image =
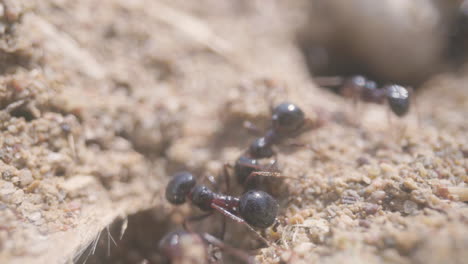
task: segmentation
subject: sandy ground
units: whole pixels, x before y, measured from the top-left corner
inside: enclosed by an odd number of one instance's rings
[[[199,175],[220,175],[224,162],[232,163],[254,138],[242,126],[243,121],[252,121],[265,131],[269,125],[269,106],[286,100],[299,104],[311,120],[325,119],[324,125],[278,147],[278,163],[281,173],[298,180],[269,179],[267,185],[280,203],[279,225],[260,232],[275,246],[256,250],[260,245],[245,228],[229,220],[225,243],[242,249],[263,263],[464,263],[468,241],[468,103],[467,74],[463,66],[453,70],[445,56],[446,34],[453,6],[419,0],[412,4],[387,0],[378,5],[362,0],[352,8],[341,1],[221,1],[81,0],[2,0],[0,11],[0,263],[160,263],[156,245],[166,232],[180,227],[184,217],[200,213],[187,206],[175,208],[164,200],[164,187],[172,173],[185,169]],[[388,117],[387,106],[363,104],[353,107],[349,101],[317,86],[311,77],[300,46],[314,46],[310,43],[325,43],[334,49],[347,43],[345,56],[363,62],[359,67],[371,75],[417,84],[416,102],[407,118]],[[221,220],[214,216],[201,224],[200,230],[215,232]],[[385,50],[382,43],[393,46],[392,53]],[[408,38],[407,24],[414,25]],[[387,14],[368,10],[391,10]],[[292,147],[289,143],[299,143],[304,147]]]

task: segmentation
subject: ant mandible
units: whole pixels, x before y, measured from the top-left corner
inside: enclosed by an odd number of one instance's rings
[[[171,203],[175,205],[180,205],[186,202],[187,198],[193,204],[203,211],[210,212],[199,219],[210,216],[214,210],[231,219],[237,222],[245,225],[259,237],[264,242],[269,246],[269,242],[255,231],[253,227],[260,228],[266,228],[272,225],[276,220],[279,206],[276,200],[266,192],[255,190],[248,191],[239,197],[235,197],[214,192],[204,185],[197,185],[195,177],[189,172],[179,172],[171,179],[166,188],[166,199]]]
[[[159,251],[163,258],[163,263],[211,263],[208,253],[207,245],[212,245],[239,259],[245,263],[252,264],[256,262],[251,257],[242,251],[226,244],[222,241],[207,233],[198,233],[182,230],[176,230],[165,235],[160,241],[158,245]],[[188,255],[187,248],[185,242],[190,245],[190,252],[193,252],[193,246],[198,247],[203,259],[200,259],[200,255],[194,255],[192,256]]]

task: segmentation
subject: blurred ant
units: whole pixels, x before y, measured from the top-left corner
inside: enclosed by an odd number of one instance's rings
[[[201,220],[209,216],[216,211],[229,218],[248,227],[253,232],[266,244],[269,245],[269,242],[255,231],[254,227],[259,228],[266,228],[272,225],[276,220],[279,206],[276,200],[266,192],[255,190],[251,190],[246,192],[239,197],[236,197],[214,192],[204,185],[197,185],[195,177],[190,172],[179,172],[171,179],[166,188],[166,199],[171,203],[175,205],[180,205],[186,202],[187,198],[193,204],[203,211],[207,211],[209,213],[191,219],[190,221]],[[221,238],[224,237],[225,228],[223,223]]]
[[[338,93],[344,97],[351,98],[356,102],[359,100],[370,103],[383,104],[387,101],[392,112],[399,117],[405,116],[409,111],[413,91],[412,88],[406,88],[400,85],[394,84],[386,85],[379,89],[377,83],[360,75],[356,75],[347,78],[333,77],[321,77],[317,78],[317,82],[321,85],[329,87],[334,87],[338,86]]]
[[[252,264],[257,263],[249,255],[238,249],[231,247],[215,237],[207,233],[198,233],[182,230],[178,230],[166,234],[160,241],[158,245],[159,252],[163,257],[163,263],[171,263],[175,264],[188,263],[219,263],[220,261],[209,257],[208,245],[212,245],[239,259],[244,263]]]

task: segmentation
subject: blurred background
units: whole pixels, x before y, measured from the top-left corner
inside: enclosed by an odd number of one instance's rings
[[[184,169],[199,175],[219,175],[224,163],[234,161],[253,139],[242,126],[247,119],[265,130],[270,124],[270,106],[289,99],[301,105],[309,119],[318,120],[323,112],[330,122],[323,129],[303,139],[315,149],[285,150],[279,153],[283,173],[307,177],[314,182],[304,187],[298,194],[278,189],[274,195],[280,201],[282,225],[262,234],[301,256],[296,263],[343,263],[351,259],[357,263],[441,263],[456,259],[466,260],[466,216],[461,210],[466,204],[451,199],[444,186],[465,188],[468,145],[468,92],[467,88],[468,2],[456,0],[197,0],[0,0],[0,104],[1,108],[0,191],[2,204],[0,211],[0,263],[160,263],[162,259],[156,243],[169,231],[180,228],[184,218],[200,212],[185,206],[175,208],[165,201],[164,188],[172,173]],[[386,107],[370,105],[360,112],[349,111],[349,100],[320,87],[319,77],[344,77],[357,74],[365,75],[381,84],[392,82],[415,87],[420,117],[413,111],[406,117],[388,123]],[[264,263],[278,263],[280,258],[273,248],[257,249],[259,245],[246,229],[229,221],[226,243],[244,250]],[[363,208],[374,199],[374,191],[383,197],[375,218],[348,203],[351,198],[360,202]],[[198,230],[217,231],[220,218],[216,217],[201,223]],[[409,129],[402,137],[388,135],[400,125]]]

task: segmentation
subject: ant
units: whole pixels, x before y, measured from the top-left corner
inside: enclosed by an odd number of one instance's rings
[[[274,153],[272,146],[281,142],[286,138],[296,136],[304,126],[307,120],[304,113],[301,108],[294,104],[287,102],[281,103],[272,110],[272,115],[271,120],[272,126],[263,137],[258,138],[250,145],[246,154],[250,157],[258,159],[272,157]],[[253,124],[247,126],[252,129]]]
[[[279,206],[276,200],[266,192],[255,190],[251,190],[246,192],[239,197],[230,196],[214,192],[204,185],[197,185],[195,177],[189,172],[180,172],[175,174],[166,187],[166,199],[171,203],[175,205],[180,205],[185,203],[187,199],[193,204],[203,211],[209,212],[192,220],[200,220],[211,215],[214,210],[237,222],[245,225],[253,232],[264,242],[269,246],[269,242],[255,231],[253,227],[260,228],[266,228],[272,225],[276,220]],[[225,229],[223,223],[222,238],[224,235]]]
[[[399,117],[405,116],[409,111],[411,99],[412,89],[396,84],[390,84],[386,85],[381,88],[378,87],[377,83],[360,75],[357,75],[346,78],[334,77],[322,77],[317,78],[318,83],[325,86],[339,86],[338,91],[343,97],[351,98],[355,101],[359,100],[370,103],[383,104],[387,101],[392,112]]]
[[[176,230],[165,235],[160,241],[158,245],[159,251],[163,257],[163,263],[218,263],[218,261],[209,258],[208,249],[208,245],[212,245],[243,261],[243,263],[253,264],[256,263],[253,259],[241,250],[231,247],[215,237],[207,233],[198,233],[181,230]],[[200,251],[193,251],[194,247]],[[201,256],[204,260],[199,259]],[[194,255],[189,255],[190,252]]]
[[[243,184],[248,190],[258,184],[250,182],[254,176],[271,176],[289,178],[278,174],[270,170],[276,163],[276,159],[268,166],[264,166],[259,163],[259,159],[268,158],[274,156],[273,146],[281,142],[285,139],[297,136],[309,122],[301,108],[293,103],[287,102],[283,102],[273,108],[271,120],[272,126],[265,134],[265,135],[254,140],[249,147],[246,152],[237,159],[234,165],[234,173],[239,184]],[[227,168],[231,166],[226,163],[224,173],[228,175]],[[246,126],[250,129],[255,129],[251,123]]]

